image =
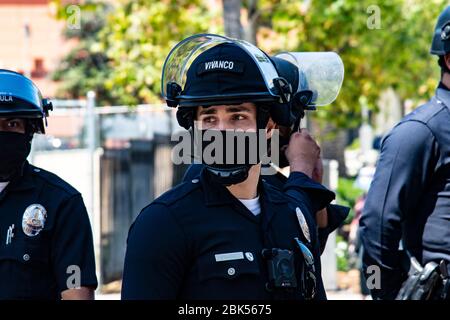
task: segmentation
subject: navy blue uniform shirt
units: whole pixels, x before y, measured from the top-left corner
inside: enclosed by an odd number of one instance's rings
[[[401,238],[404,247],[424,265],[431,261],[450,260],[450,91],[441,84],[431,100],[408,115],[383,139],[381,152],[373,182],[372,182],[360,222],[363,245],[365,250],[364,261],[365,268],[371,265],[379,265],[381,272],[381,288],[371,291],[375,298],[393,299],[399,290],[407,270],[402,270],[402,256],[399,252],[399,245]]]
[[[204,170],[199,178],[183,183],[162,195],[142,211],[130,229],[126,254],[122,290],[122,299],[301,299],[301,294],[299,288],[291,293],[276,290],[270,293],[265,286],[268,281],[268,269],[261,253],[264,248],[275,248],[296,250],[295,237],[302,238],[302,233],[296,214],[297,206],[303,213],[309,227],[318,285],[317,299],[326,299],[320,272],[320,251],[317,230],[313,215],[314,207],[306,193],[295,184],[288,186],[285,192],[261,180],[258,187],[261,206],[261,215],[255,216],[223,186],[211,181]],[[299,173],[297,178],[312,181],[306,175]],[[231,258],[221,261],[218,257],[223,254]],[[290,196],[297,201],[287,200]]]
[[[0,299],[61,299],[60,293],[77,284],[76,271],[79,267],[79,285],[96,288],[97,284],[96,276],[92,234],[88,215],[80,193],[54,174],[25,163],[22,174],[9,183],[7,187],[0,194]],[[12,230],[13,236],[8,237],[8,229]],[[36,232],[31,232],[32,226]]]
[[[350,208],[334,204],[328,204],[333,197],[329,190],[323,188],[321,185],[314,182],[309,179],[305,179],[303,174],[296,172],[291,172],[288,178],[278,171],[272,175],[264,175],[263,178],[266,182],[276,187],[281,190],[288,190],[293,186],[300,188],[306,193],[315,207],[319,210],[325,207],[327,211],[328,219],[328,223],[327,227],[318,229],[318,234],[320,245],[321,254],[324,251],[329,234],[341,226],[348,215],[350,211]],[[193,164],[188,167],[182,181],[187,181],[196,178],[204,167],[202,164]]]

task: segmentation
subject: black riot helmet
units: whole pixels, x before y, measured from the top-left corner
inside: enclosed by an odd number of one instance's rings
[[[209,34],[199,34],[183,40],[174,47],[165,60],[162,77],[162,94],[169,107],[177,108],[177,121],[183,127],[187,129],[193,127],[196,107],[201,106],[206,107],[216,105],[230,105],[248,102],[254,103],[257,108],[257,129],[264,129],[270,116],[277,125],[292,126],[303,109],[317,105],[327,104],[334,100],[340,89],[343,77],[343,63],[336,54],[323,66],[330,67],[326,71],[316,66],[323,62],[315,53],[287,53],[271,57],[255,46],[245,41]],[[249,166],[212,166],[205,167],[224,184],[233,184],[245,180]]]
[[[270,115],[276,124],[290,127],[298,116],[298,105],[307,109],[330,104],[336,97],[341,87],[344,75],[343,62],[335,52],[284,52],[271,57],[255,46],[245,41],[212,34],[198,34],[185,39],[176,45],[169,54],[164,63],[161,87],[162,95],[169,107],[178,107],[177,118],[180,125],[187,129],[193,125],[193,107],[252,102],[257,105],[260,119],[257,126],[261,128],[265,126],[264,110],[268,107]]]
[[[442,12],[439,17],[435,27],[430,53],[434,55],[442,56],[450,52],[450,6],[447,6]]]
[[[291,99],[293,92],[292,86],[283,76],[279,74],[273,60],[264,52],[247,42],[216,35],[200,34],[185,39],[172,49],[164,64],[162,80],[162,94],[169,107],[179,107],[177,111],[177,118],[180,125],[187,129],[193,125],[193,107],[227,104],[228,105],[252,102],[258,106],[258,127],[263,128],[267,124],[269,109],[274,105],[287,104]],[[283,115],[284,119],[290,116]]]
[[[45,129],[44,120],[45,122],[49,111],[53,109],[51,102],[47,99],[43,99],[39,90],[31,80],[19,73],[10,70],[0,69],[0,117],[15,117],[28,119],[27,125],[27,130],[29,134],[38,133],[45,133]]]

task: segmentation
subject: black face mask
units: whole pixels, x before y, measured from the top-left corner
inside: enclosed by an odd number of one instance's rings
[[[0,181],[8,181],[20,170],[25,162],[30,152],[31,148],[31,141],[29,136],[25,134],[18,133],[12,132],[0,132]]]
[[[221,184],[228,185],[236,184],[242,182],[247,179],[249,169],[254,165],[259,163],[260,159],[260,147],[257,132],[233,132],[234,138],[230,139],[227,138],[227,131],[221,130],[212,131],[220,137],[220,141],[215,148],[208,150],[212,145],[212,143],[216,142],[215,138],[209,139],[211,141],[202,141],[207,130],[196,130],[193,134],[200,134],[200,141],[193,142],[198,146],[195,159],[204,164],[208,172],[214,180]],[[219,161],[205,161],[205,156],[211,156]],[[217,150],[220,154],[220,157],[217,153]],[[198,154],[199,150],[202,154]]]

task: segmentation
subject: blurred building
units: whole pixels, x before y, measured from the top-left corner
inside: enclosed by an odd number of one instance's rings
[[[51,80],[50,76],[52,72],[57,66],[59,61],[70,49],[74,45],[73,41],[66,40],[63,36],[63,30],[65,25],[65,21],[59,21],[55,19],[56,9],[51,3],[51,1],[43,0],[0,0],[0,37],[2,45],[2,50],[0,50],[0,68],[5,68],[17,71],[31,77],[46,96],[53,96],[56,90],[56,83]]]

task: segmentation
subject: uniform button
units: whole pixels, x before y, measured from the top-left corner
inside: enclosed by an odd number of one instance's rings
[[[199,182],[199,179],[193,179],[191,182],[195,184]]]
[[[24,254],[23,257],[24,262],[25,261],[29,261],[30,259],[30,255],[28,254]]]
[[[41,170],[37,168],[36,169],[35,167],[34,172],[40,172]]]
[[[231,267],[231,268],[228,269],[228,275],[233,276],[235,273],[235,269]]]
[[[246,258],[250,261],[254,261],[254,258],[252,253],[250,252],[246,252],[245,254]]]

